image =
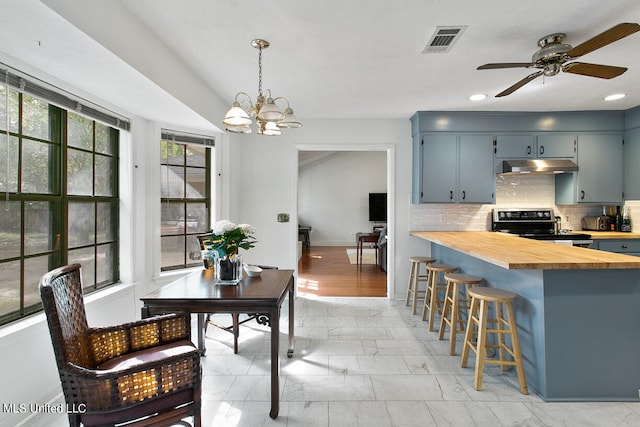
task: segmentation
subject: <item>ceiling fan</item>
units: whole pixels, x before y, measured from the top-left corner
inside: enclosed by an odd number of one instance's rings
[[[562,42],[567,35],[563,33],[556,33],[541,38],[538,42],[539,50],[533,54],[531,62],[495,63],[491,63],[479,66],[478,70],[509,68],[537,68],[538,70],[496,95],[497,98],[509,95],[541,75],[548,76],[554,76],[561,71],[576,74],[607,79],[616,77],[624,73],[628,68],[580,62],[567,62],[596,50],[634,33],[640,30],[640,23],[621,23],[613,27],[575,47]]]

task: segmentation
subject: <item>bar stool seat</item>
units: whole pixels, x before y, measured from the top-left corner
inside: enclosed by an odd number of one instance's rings
[[[475,287],[468,290],[468,294],[471,298],[471,304],[462,354],[461,367],[466,368],[470,348],[476,355],[474,389],[482,390],[482,380],[484,364],[499,364],[504,372],[509,366],[515,366],[518,378],[521,394],[528,394],[528,388],[526,382],[514,313],[513,302],[516,298],[516,294],[500,289],[485,287]],[[488,348],[495,348],[499,350],[499,359],[486,359],[485,355]],[[487,341],[487,333],[498,334],[498,344],[490,345]],[[495,303],[496,319],[488,319],[489,303]],[[504,335],[511,335],[511,347],[507,346]],[[496,329],[487,328],[487,323],[496,323]],[[503,315],[503,304],[506,310],[506,319]],[[506,358],[507,353],[514,359],[512,361]]]
[[[440,273],[452,273],[458,270],[456,266],[438,263],[432,263],[427,266],[428,276],[427,290],[425,296],[422,314],[422,319],[423,321],[427,319],[427,314],[429,315],[428,322],[429,331],[434,331],[434,326],[435,312],[441,312],[444,300],[439,297],[439,290],[446,290],[446,283],[437,281]]]
[[[412,314],[416,314],[417,300],[420,296],[424,297],[426,290],[419,290],[419,282],[428,282],[428,271],[426,267],[437,260],[433,259],[435,258],[418,256],[413,256],[409,258],[411,263],[410,267],[410,271],[405,306],[409,305],[410,300],[412,299]],[[420,275],[420,267],[423,263],[425,266],[425,275]]]
[[[468,289],[480,283],[483,279],[477,276],[461,273],[447,273],[443,276],[447,284],[442,315],[439,330],[439,339],[443,340],[446,326],[449,325],[450,331],[450,354],[454,356],[455,352],[456,338],[457,332],[464,332],[465,328],[465,319],[461,318],[462,311],[470,308],[470,300],[467,295]]]

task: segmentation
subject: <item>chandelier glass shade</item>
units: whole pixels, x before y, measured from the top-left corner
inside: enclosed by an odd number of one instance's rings
[[[251,133],[254,116],[257,127],[257,134],[262,135],[273,136],[280,135],[283,128],[300,128],[302,124],[295,115],[286,98],[282,97],[272,98],[270,90],[266,89],[266,98],[262,90],[262,50],[270,46],[268,40],[256,39],[251,42],[253,47],[259,50],[258,63],[259,67],[258,84],[258,95],[254,104],[250,96],[244,92],[238,92],[230,110],[226,114],[223,120],[227,131],[235,133]],[[286,102],[286,107],[283,112],[278,106],[276,102]]]

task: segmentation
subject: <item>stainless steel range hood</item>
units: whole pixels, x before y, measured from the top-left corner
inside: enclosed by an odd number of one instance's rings
[[[571,160],[563,159],[527,159],[523,160],[504,160],[498,166],[497,175],[528,174],[550,174],[569,173],[578,171],[578,165]]]

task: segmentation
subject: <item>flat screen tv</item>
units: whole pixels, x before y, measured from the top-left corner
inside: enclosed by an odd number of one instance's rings
[[[387,193],[369,193],[369,221],[374,222],[387,222]]]

